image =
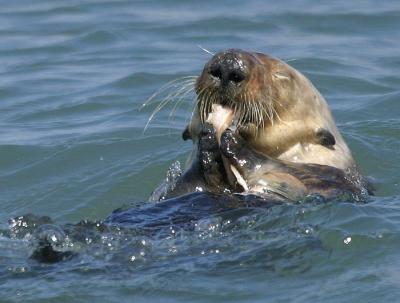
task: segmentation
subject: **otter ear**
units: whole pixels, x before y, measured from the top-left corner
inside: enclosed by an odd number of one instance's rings
[[[316,138],[317,144],[323,145],[324,146],[328,148],[333,148],[333,147],[336,143],[335,137],[333,135],[330,131],[324,128],[319,128],[316,132]]]
[[[189,139],[193,139],[192,138],[189,128],[189,126],[188,124],[182,134],[182,137],[184,141],[185,141]]]

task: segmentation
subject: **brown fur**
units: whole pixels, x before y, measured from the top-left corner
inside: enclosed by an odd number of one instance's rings
[[[195,142],[200,128],[210,112],[212,103],[218,103],[233,108],[237,117],[238,130],[241,135],[251,147],[264,154],[282,160],[300,163],[309,163],[332,166],[344,170],[354,167],[354,161],[350,151],[338,130],[325,100],[307,78],[299,72],[281,60],[262,54],[233,49],[215,55],[205,66],[196,83],[196,90],[198,97],[198,104],[188,129]],[[246,78],[237,83],[233,81],[223,84],[221,80],[212,75],[215,64],[222,60],[239,64]],[[331,149],[317,143],[316,133],[318,129],[326,129],[334,136],[336,143]]]

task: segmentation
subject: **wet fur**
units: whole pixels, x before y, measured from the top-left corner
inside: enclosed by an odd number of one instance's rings
[[[194,86],[197,98],[190,122],[182,136],[184,140],[193,139],[194,146],[189,167],[179,179],[176,186],[165,198],[196,191],[227,192],[239,192],[243,190],[224,161],[228,158],[222,145],[210,143],[211,133],[209,127],[205,123],[214,103],[233,108],[237,130],[233,137],[240,139],[241,147],[236,156],[246,161],[245,155],[256,162],[253,167],[263,167],[261,171],[247,170],[241,172],[252,190],[259,193],[277,195],[285,200],[295,200],[311,193],[316,193],[328,198],[336,196],[338,192],[347,192],[358,195],[361,187],[357,183],[362,183],[350,151],[338,130],[326,102],[309,80],[299,72],[282,61],[264,54],[232,49],[214,55],[205,66],[200,76],[195,80],[191,77],[182,81],[183,85],[179,92],[171,95],[178,96],[182,93],[186,94],[190,92],[190,83]],[[229,60],[234,65],[241,65],[244,76],[238,82],[233,78],[228,81],[219,75],[215,65],[220,60]],[[170,94],[157,107],[152,116],[170,102]],[[240,170],[239,163],[231,163]],[[269,184],[266,188],[259,181]]]
[[[187,132],[195,141],[201,127],[211,110],[212,104],[216,103],[233,108],[237,117],[236,121],[239,132],[250,146],[266,155],[282,160],[301,163],[311,163],[332,166],[341,169],[355,169],[355,164],[350,151],[337,128],[326,102],[317,90],[305,76],[281,60],[259,53],[254,53],[233,49],[215,55],[205,66],[195,85],[197,96],[197,104]],[[246,79],[239,83],[230,83],[222,84],[220,80],[212,74],[213,67],[218,60],[224,60],[230,56],[242,61],[245,67]],[[335,144],[326,145],[324,140],[318,136],[321,129],[331,134]]]

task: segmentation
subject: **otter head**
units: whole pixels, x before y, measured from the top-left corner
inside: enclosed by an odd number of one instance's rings
[[[265,141],[265,130],[274,129],[274,125],[296,121],[304,121],[308,128],[300,133],[292,132],[293,136],[283,144],[278,144],[278,152],[283,152],[296,140],[320,143],[314,133],[326,125],[334,125],[326,104],[321,107],[320,96],[318,92],[307,79],[293,68],[280,60],[264,54],[249,52],[237,49],[229,49],[213,56],[206,64],[201,74],[196,81],[195,88],[197,95],[197,107],[192,123],[184,137],[189,138],[189,133],[194,137],[199,123],[204,123],[212,109],[212,104],[218,104],[231,108],[234,112],[236,125],[244,137],[257,148],[259,146],[262,151],[262,144],[257,144]],[[273,132],[269,131],[269,135],[273,135]]]
[[[200,120],[204,122],[211,110],[212,104],[218,104],[232,108],[234,111],[238,126],[242,126],[251,123],[255,125],[257,129],[262,128],[279,118],[284,111],[295,104],[297,100],[292,100],[291,96],[297,88],[294,81],[292,80],[295,76],[295,71],[290,69],[285,63],[264,54],[247,52],[242,50],[235,49],[231,49],[226,51],[216,54],[205,66],[196,83],[196,91],[198,98],[198,112]],[[291,94],[284,93],[291,90]]]

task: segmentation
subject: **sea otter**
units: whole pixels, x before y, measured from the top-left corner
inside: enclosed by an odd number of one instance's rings
[[[239,133],[251,147],[264,154],[277,159],[299,163],[309,163],[327,165],[345,170],[355,170],[355,163],[350,151],[336,126],[326,101],[314,86],[303,74],[279,59],[260,53],[249,52],[237,49],[230,49],[214,55],[206,64],[195,85],[197,100],[195,111],[192,119],[184,134],[184,139],[191,138],[195,141],[214,104],[230,107],[234,112]]]
[[[228,191],[248,191],[281,195],[284,199],[294,200],[313,193],[319,194],[327,198],[331,198],[341,191],[360,195],[363,191],[363,182],[357,170],[350,151],[336,126],[326,101],[308,79],[299,72],[280,60],[261,53],[254,53],[236,49],[231,49],[214,55],[205,66],[195,85],[197,101],[192,120],[182,135],[184,139],[193,139],[195,148],[192,165],[178,181],[177,187],[166,197],[193,190]],[[235,130],[226,131],[232,124]]]

